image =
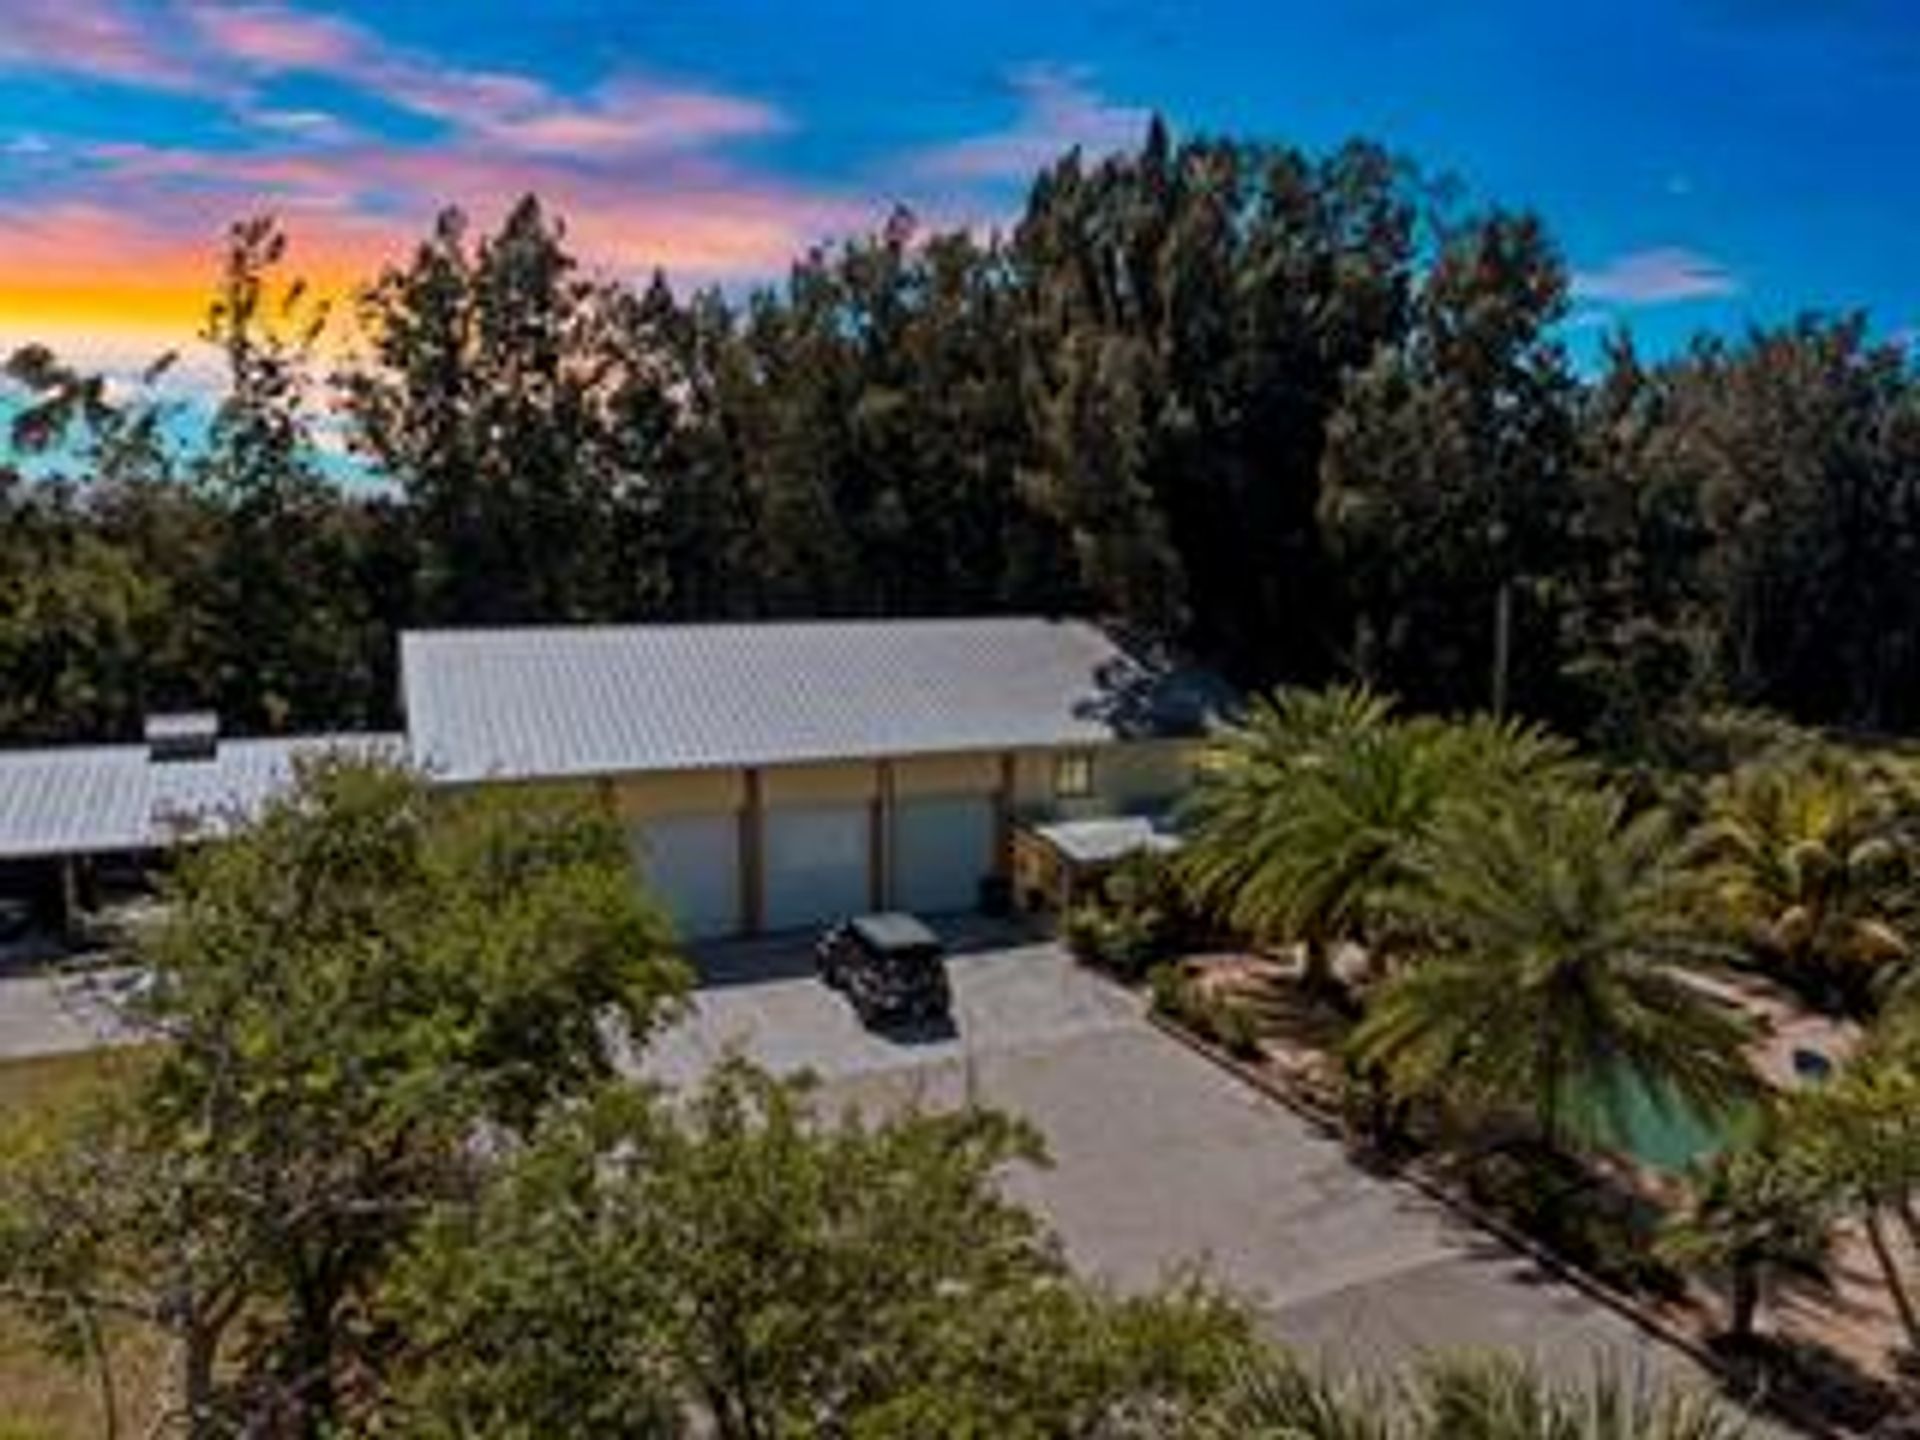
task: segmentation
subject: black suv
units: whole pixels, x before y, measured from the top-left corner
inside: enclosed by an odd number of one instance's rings
[[[951,996],[941,941],[922,921],[906,913],[888,913],[857,917],[832,926],[821,937],[814,952],[819,973],[827,984],[846,993],[861,1021],[870,1027],[887,1023],[944,1021],[951,1016]]]

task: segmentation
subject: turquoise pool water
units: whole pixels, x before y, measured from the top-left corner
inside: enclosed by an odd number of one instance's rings
[[[1665,1097],[1632,1079],[1622,1082],[1615,1107],[1593,1103],[1586,1114],[1575,1118],[1575,1125],[1598,1147],[1626,1154],[1652,1169],[1675,1174],[1708,1159],[1739,1139],[1753,1122],[1751,1111],[1724,1117],[1701,1115],[1676,1097]]]

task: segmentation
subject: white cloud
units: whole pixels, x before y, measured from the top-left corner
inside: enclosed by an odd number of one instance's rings
[[[1050,66],[1030,66],[1011,73],[1006,81],[1019,102],[1019,113],[1014,124],[1006,130],[967,138],[919,153],[912,167],[923,176],[936,179],[978,181],[1026,179],[1076,145],[1088,154],[1103,155],[1139,144],[1151,116],[1147,109],[1115,103],[1091,87],[1083,70]]]
[[[1668,246],[1632,251],[1615,257],[1596,269],[1576,271],[1572,284],[1573,294],[1580,300],[1646,306],[1723,297],[1738,293],[1742,287],[1739,277],[1721,262],[1688,248]]]

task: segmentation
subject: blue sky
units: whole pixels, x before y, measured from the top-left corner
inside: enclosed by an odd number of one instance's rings
[[[1170,0],[944,5],[726,0],[210,4],[195,0],[0,0],[0,344],[43,332],[71,347],[134,351],[189,326],[224,223],[261,207],[286,215],[303,265],[338,287],[395,251],[445,201],[488,215],[532,187],[569,213],[577,246],[607,269],[736,282],[774,273],[799,245],[875,221],[897,200],[938,221],[988,221],[1011,214],[1034,164],[1071,142],[1102,150],[1129,142],[1155,108],[1181,130],[1329,145],[1367,134],[1466,181],[1474,198],[1539,209],[1576,272],[1575,344],[1623,322],[1658,352],[1700,327],[1730,328],[1814,308],[1868,307],[1883,335],[1920,328],[1920,287],[1907,243],[1920,203],[1911,163],[1920,98],[1920,11],[1888,0],[1628,0],[1604,6],[1456,0],[1177,4]]]

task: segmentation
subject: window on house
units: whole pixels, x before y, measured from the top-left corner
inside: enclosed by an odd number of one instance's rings
[[[1062,799],[1084,798],[1093,794],[1093,756],[1083,750],[1059,753],[1054,760],[1053,790],[1056,797]]]

